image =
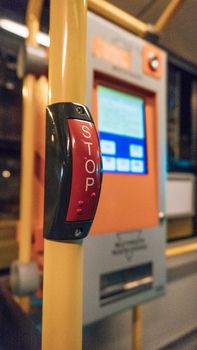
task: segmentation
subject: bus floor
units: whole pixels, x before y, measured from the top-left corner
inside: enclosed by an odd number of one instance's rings
[[[197,329],[194,330],[182,337],[166,346],[161,348],[160,350],[196,350],[197,348]]]

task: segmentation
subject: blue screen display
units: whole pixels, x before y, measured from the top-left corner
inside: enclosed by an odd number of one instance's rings
[[[98,125],[103,166],[103,172],[137,174],[147,174],[147,162],[146,137],[144,107],[144,101],[142,98],[119,91],[102,85],[97,85],[98,99]]]

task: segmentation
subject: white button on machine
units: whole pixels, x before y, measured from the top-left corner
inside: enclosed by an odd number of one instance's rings
[[[137,145],[131,144],[130,147],[130,156],[136,158],[143,158],[144,152],[143,147],[139,145]]]
[[[101,140],[100,143],[101,150],[102,154],[104,154],[115,155],[116,153],[116,143],[112,141],[106,140]]]
[[[117,158],[117,170],[120,171],[125,172],[129,172],[130,170],[130,164],[129,159],[121,158]]]
[[[116,169],[116,159],[113,157],[109,157],[103,156],[102,158],[103,166],[103,170],[106,171],[115,171]]]
[[[140,160],[131,160],[131,171],[135,173],[143,173],[144,171],[144,162]]]

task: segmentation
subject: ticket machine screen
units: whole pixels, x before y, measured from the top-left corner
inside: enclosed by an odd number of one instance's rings
[[[103,85],[97,85],[98,107],[98,125],[103,165],[103,172],[112,173],[147,174],[148,170],[147,171],[146,133],[145,123],[144,100],[143,98],[126,93]]]

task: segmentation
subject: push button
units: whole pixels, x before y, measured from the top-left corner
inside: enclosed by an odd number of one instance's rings
[[[157,56],[153,54],[150,54],[149,63],[150,68],[154,71],[156,71],[159,67],[159,60]]]
[[[161,50],[157,47],[149,43],[145,43],[143,48],[142,55],[142,67],[144,74],[156,79],[161,79],[162,75],[163,55],[162,50]]]
[[[72,175],[71,194],[66,217],[66,221],[81,221],[92,220],[95,214],[100,191],[100,155],[98,141],[98,137],[93,123],[81,120],[69,119],[68,124],[72,148]]]

